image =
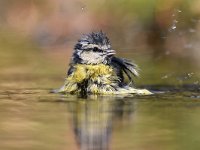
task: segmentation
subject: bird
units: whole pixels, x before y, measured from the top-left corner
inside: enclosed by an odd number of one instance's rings
[[[153,93],[145,89],[139,89],[135,88],[133,83],[133,78],[139,76],[138,70],[138,66],[134,63],[127,59],[114,56],[116,55],[116,51],[112,49],[110,41],[106,34],[101,31],[96,32],[92,32],[88,34],[83,34],[82,36],[75,45],[67,74],[65,81],[63,86],[55,91],[58,93],[72,94],[89,95],[93,94],[96,95],[134,94],[143,95],[149,95]],[[125,78],[128,78],[128,82],[125,81]]]

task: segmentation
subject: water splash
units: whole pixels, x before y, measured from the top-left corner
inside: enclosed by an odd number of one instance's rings
[[[170,73],[168,74],[167,74],[161,77],[161,79],[167,79],[173,76],[174,73]]]
[[[187,73],[178,77],[177,76],[177,80],[182,82],[183,81],[188,80],[192,78],[194,74],[192,71],[191,73]]]
[[[86,5],[84,4],[82,4],[81,9],[81,11],[85,11],[86,9]]]
[[[165,75],[160,78],[162,79],[166,79],[170,76],[167,75]]]
[[[187,74],[190,79],[194,74],[193,71],[192,73],[189,73]]]
[[[181,10],[177,9],[177,12],[179,13],[183,12]]]
[[[192,95],[191,98],[198,99],[200,99],[200,95]]]
[[[168,30],[170,32],[172,32],[176,30],[177,28],[177,23],[179,22],[178,19],[178,13],[181,13],[182,11],[178,9],[175,9],[172,15],[173,19],[172,24]]]

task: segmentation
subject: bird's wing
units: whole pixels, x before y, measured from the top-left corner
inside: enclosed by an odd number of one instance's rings
[[[117,66],[120,71],[121,69],[123,73],[124,72],[127,76],[129,79],[131,83],[133,81],[132,76],[139,76],[138,71],[137,72],[138,68],[137,65],[132,62],[129,60],[123,58],[113,57],[111,59],[111,63],[113,66]]]
[[[67,72],[68,77],[70,75],[74,72],[75,69],[73,65],[71,64],[70,63],[69,68]]]

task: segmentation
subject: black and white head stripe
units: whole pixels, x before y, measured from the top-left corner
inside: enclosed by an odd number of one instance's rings
[[[109,49],[111,48],[109,39],[108,38],[105,33],[104,34],[101,30],[100,32],[93,32],[89,34],[85,34],[79,39],[77,44],[75,45],[75,49],[88,49],[96,47],[100,49]]]
[[[90,64],[101,64],[99,63],[107,64],[109,61],[110,63],[110,59],[114,54],[115,56],[115,50],[112,50],[111,47],[109,40],[105,33],[104,34],[101,30],[100,32],[91,32],[93,33],[83,35],[78,41],[76,45],[75,46],[72,61],[73,59],[73,63]]]

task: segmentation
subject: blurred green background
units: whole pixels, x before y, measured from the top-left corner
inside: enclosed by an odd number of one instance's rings
[[[103,30],[109,37],[113,47],[117,52],[117,56],[126,57],[134,61],[139,65],[141,77],[136,80],[137,85],[167,84],[180,85],[187,83],[195,84],[199,84],[200,49],[200,0],[138,0],[94,0],[56,0],[0,0],[0,71],[1,88],[53,88],[61,85],[64,79],[65,75],[74,45],[80,36],[84,33],[95,31]]]
[[[200,0],[0,0],[0,149],[5,150],[72,150],[81,149],[85,146],[104,146],[116,150],[133,150],[162,150],[195,150],[200,148],[199,120],[200,110],[199,92],[200,86]],[[116,97],[91,96],[86,100],[69,95],[49,94],[50,89],[56,89],[63,84],[71,57],[74,45],[83,33],[87,33],[100,30],[104,31],[110,39],[112,46],[117,52],[117,56],[132,59],[140,68],[140,77],[136,79],[136,87],[145,87],[151,90],[165,91],[165,93],[150,96]],[[86,138],[92,139],[99,138],[101,142],[87,143]],[[81,148],[80,142],[84,143]]]

